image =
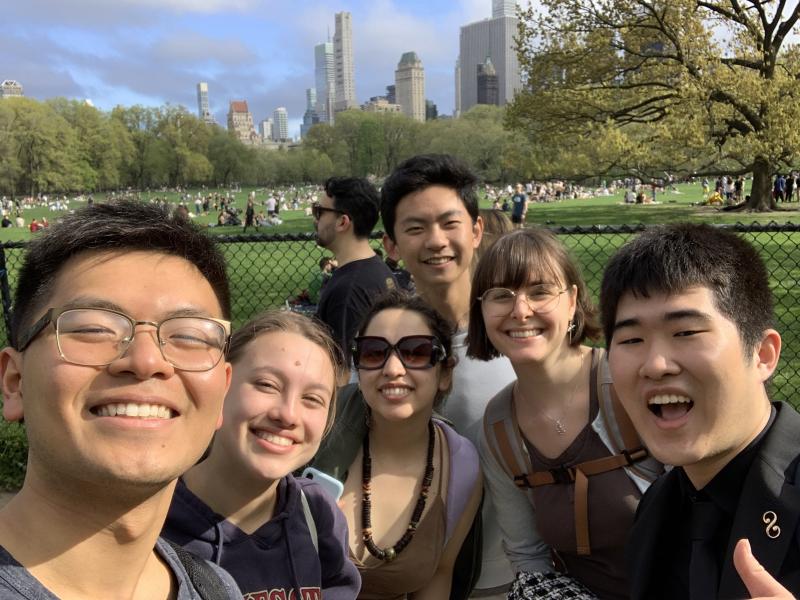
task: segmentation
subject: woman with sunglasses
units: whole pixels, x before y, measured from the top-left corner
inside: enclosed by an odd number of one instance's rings
[[[479,447],[483,469],[504,537],[504,548],[517,574],[509,599],[578,597],[627,598],[628,593],[623,550],[640,496],[662,467],[648,455],[614,395],[603,350],[582,343],[599,335],[595,312],[575,261],[554,234],[542,228],[526,228],[502,236],[484,253],[473,276],[467,355],[485,361],[502,354],[508,357],[518,378],[487,404]],[[577,595],[548,595],[554,588]]]
[[[340,503],[350,528],[350,553],[362,576],[361,600],[382,600],[410,598],[438,600],[449,597],[455,560],[475,517],[483,490],[476,449],[443,422],[433,419],[433,412],[450,388],[453,365],[450,325],[421,299],[395,290],[378,299],[366,316],[353,344],[353,359],[366,407],[367,427],[363,430],[361,443],[345,475],[344,492]]]
[[[313,458],[335,415],[336,382],[343,369],[341,351],[320,324],[298,313],[273,311],[255,317],[232,335],[227,356],[233,367],[231,384],[225,400],[222,423],[206,459],[187,472],[178,484],[162,535],[226,569],[234,577],[245,597],[354,600],[360,587],[360,576],[347,554],[347,524],[334,499],[316,483],[290,474]]]

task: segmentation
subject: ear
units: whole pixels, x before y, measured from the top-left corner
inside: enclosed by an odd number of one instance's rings
[[[777,366],[780,355],[782,341],[779,333],[773,329],[766,329],[761,340],[757,345],[754,351],[754,359],[762,381],[766,381],[773,373]]]
[[[389,234],[384,233],[383,240],[383,246],[386,251],[388,256],[395,261],[399,261],[401,258],[397,245],[388,235]]]
[[[473,248],[478,248],[482,239],[484,227],[482,216],[478,216],[472,227],[473,237]]]
[[[0,353],[0,380],[2,384],[3,404],[3,416],[6,421],[12,422],[22,420],[24,416],[22,397],[22,372],[23,358],[22,354],[7,346]]]
[[[340,232],[344,232],[348,230],[352,229],[352,221],[349,215],[345,214],[342,214],[338,216],[336,223],[336,230]]]
[[[577,285],[573,284],[568,290],[570,319],[574,319],[576,311],[577,305],[577,299],[578,289]]]
[[[453,368],[446,364],[441,367],[438,385],[438,390],[442,392],[449,392],[452,386]]]
[[[229,390],[232,378],[232,366],[230,362],[225,362],[225,374],[226,380],[224,397],[226,397]],[[224,401],[220,406],[220,410],[218,418],[215,429],[219,430],[223,423]]]

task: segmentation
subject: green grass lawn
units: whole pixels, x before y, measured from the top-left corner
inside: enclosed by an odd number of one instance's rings
[[[657,204],[627,205],[623,204],[623,191],[619,190],[614,195],[545,203],[530,204],[527,221],[531,223],[556,227],[601,225],[652,224],[680,221],[694,221],[712,223],[781,223],[800,222],[800,203],[781,204],[781,210],[767,213],[723,212],[716,207],[698,206],[703,200],[701,183],[676,185],[677,191],[657,192]],[[313,232],[312,218],[305,216],[305,210],[289,210],[279,212],[284,224],[277,226],[260,228],[260,232],[270,234]],[[32,236],[27,227],[33,217],[39,220],[44,216],[51,222],[57,219],[59,213],[38,207],[24,210],[26,229],[10,228],[0,229],[0,242],[29,240]],[[209,231],[214,234],[238,234],[243,231],[241,226],[215,226],[218,214],[213,211],[209,214],[197,216],[194,221],[203,226],[209,226]],[[259,188],[244,188],[233,195],[235,204],[243,213],[249,192],[255,190],[257,194],[257,212],[262,209],[260,202],[266,198],[265,191]],[[155,197],[166,198],[171,203],[177,205],[180,200],[179,193],[170,192],[166,193],[143,193],[142,198],[146,200]],[[74,209],[86,203],[71,201],[70,208]],[[490,208],[490,202],[484,198],[481,203],[482,208]],[[107,197],[103,194],[96,194],[95,201],[102,201]],[[192,204],[190,212],[195,213]]]

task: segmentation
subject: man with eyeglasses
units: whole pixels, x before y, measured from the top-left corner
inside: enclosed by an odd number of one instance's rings
[[[154,205],[126,202],[113,205],[95,205],[70,214],[31,244],[18,277],[10,334],[13,346],[0,351],[4,419],[25,422],[29,446],[27,473],[21,490],[0,512],[0,598],[179,598],[241,598],[233,578],[217,567],[195,559],[158,538],[178,477],[200,458],[221,422],[222,405],[232,371],[224,356],[230,329],[230,299],[224,259],[212,241],[185,219]]]
[[[325,182],[325,194],[311,207],[318,245],[334,253],[338,267],[322,290],[316,316],[330,328],[334,338],[346,353],[349,349],[361,319],[377,296],[396,286],[395,278],[390,270],[369,244],[369,236],[378,220],[379,201],[377,189],[364,178],[333,177]]]

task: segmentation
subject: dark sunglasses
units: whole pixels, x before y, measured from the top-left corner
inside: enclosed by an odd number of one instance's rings
[[[392,344],[383,337],[366,336],[356,337],[353,344],[352,353],[354,364],[357,369],[374,370],[383,368],[393,350],[406,369],[430,369],[447,358],[446,353],[440,341],[435,336],[419,335],[402,337],[396,344]]]
[[[344,211],[333,208],[325,207],[318,204],[313,204],[311,208],[313,219],[319,220],[324,212],[333,212],[339,214],[346,214]]]

